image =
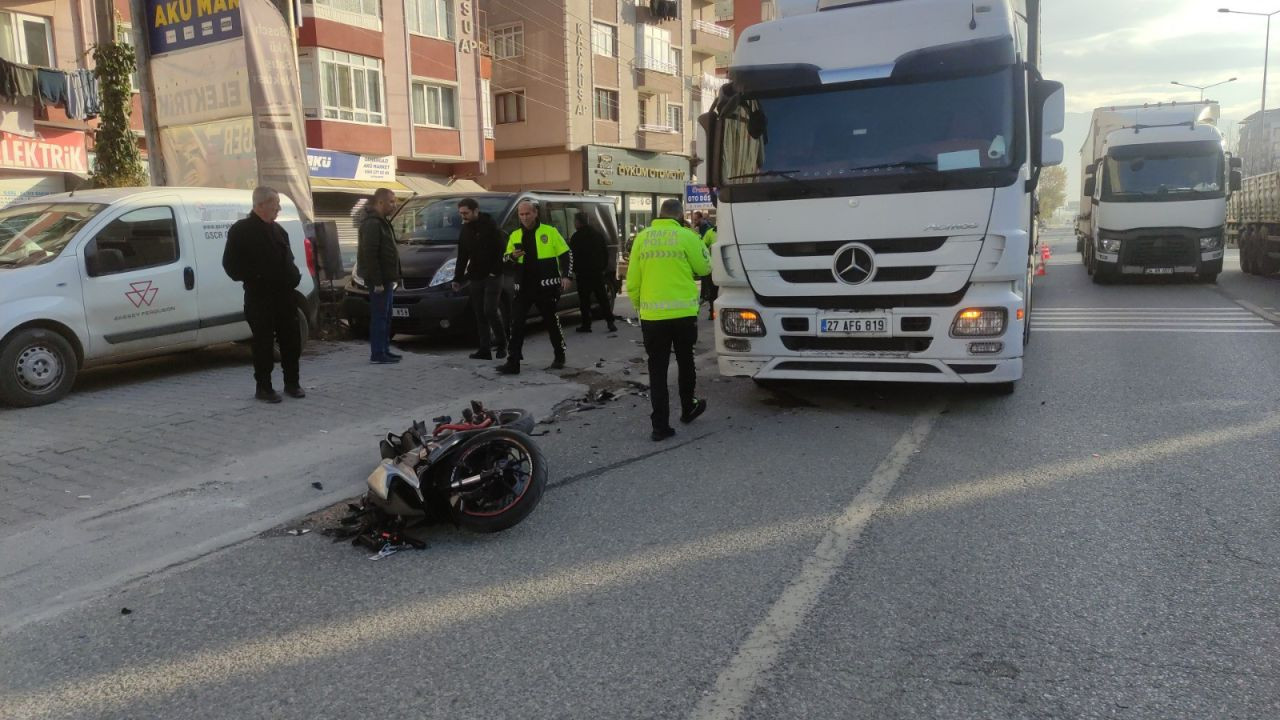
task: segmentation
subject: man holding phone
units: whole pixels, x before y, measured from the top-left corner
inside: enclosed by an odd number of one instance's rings
[[[536,307],[547,324],[555,359],[548,369],[562,369],[566,362],[564,337],[557,313],[558,303],[562,292],[568,290],[573,269],[572,254],[566,241],[556,228],[539,222],[538,207],[534,202],[527,200],[519,204],[517,211],[521,226],[510,234],[504,259],[517,267],[516,298],[512,304],[510,341],[507,362],[498,368],[502,374],[519,374],[527,319],[530,309]]]

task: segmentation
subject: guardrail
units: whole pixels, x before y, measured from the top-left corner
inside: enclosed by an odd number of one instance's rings
[[[727,39],[731,37],[731,33],[728,28],[703,20],[694,20],[692,24],[694,30],[721,37]]]

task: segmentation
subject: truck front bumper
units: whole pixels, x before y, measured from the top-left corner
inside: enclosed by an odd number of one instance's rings
[[[858,311],[769,307],[762,304],[748,288],[722,288],[715,304],[717,312],[716,341],[720,374],[765,379],[872,381],[987,384],[1011,382],[1022,378],[1023,335],[1026,319],[1018,316],[1025,309],[1022,298],[1014,292],[1011,283],[972,284],[959,305],[943,307],[899,307],[875,311],[886,316],[892,337],[871,338],[822,336],[818,330],[823,317],[856,315]],[[952,337],[950,331],[957,314],[965,308],[1005,308],[1008,314],[1004,332],[998,337]],[[737,337],[726,334],[723,323],[725,309],[751,309],[760,314],[766,333],[763,337]],[[991,342],[1001,344],[998,352],[974,352],[979,342],[989,351]]]

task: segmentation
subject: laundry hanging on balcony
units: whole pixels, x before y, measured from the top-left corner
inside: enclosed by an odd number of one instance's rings
[[[100,99],[96,78],[90,70],[81,69],[71,72],[50,68],[32,66],[15,63],[0,58],[0,102],[12,105],[23,105],[29,103],[39,111],[50,105],[63,108],[68,118],[75,120],[95,119],[100,112]]]

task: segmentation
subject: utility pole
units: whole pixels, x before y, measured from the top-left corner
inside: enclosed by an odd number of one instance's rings
[[[116,30],[114,4],[112,0],[94,0],[95,27],[96,31],[95,40],[96,44],[105,45],[115,42],[115,28]]]
[[[132,20],[132,33],[138,72],[138,79],[150,177],[152,186],[163,186],[167,184],[161,153],[160,133],[156,118],[154,82],[150,69],[149,60],[151,53],[149,46],[149,35],[145,30],[150,24],[145,0],[130,0],[130,12]]]

